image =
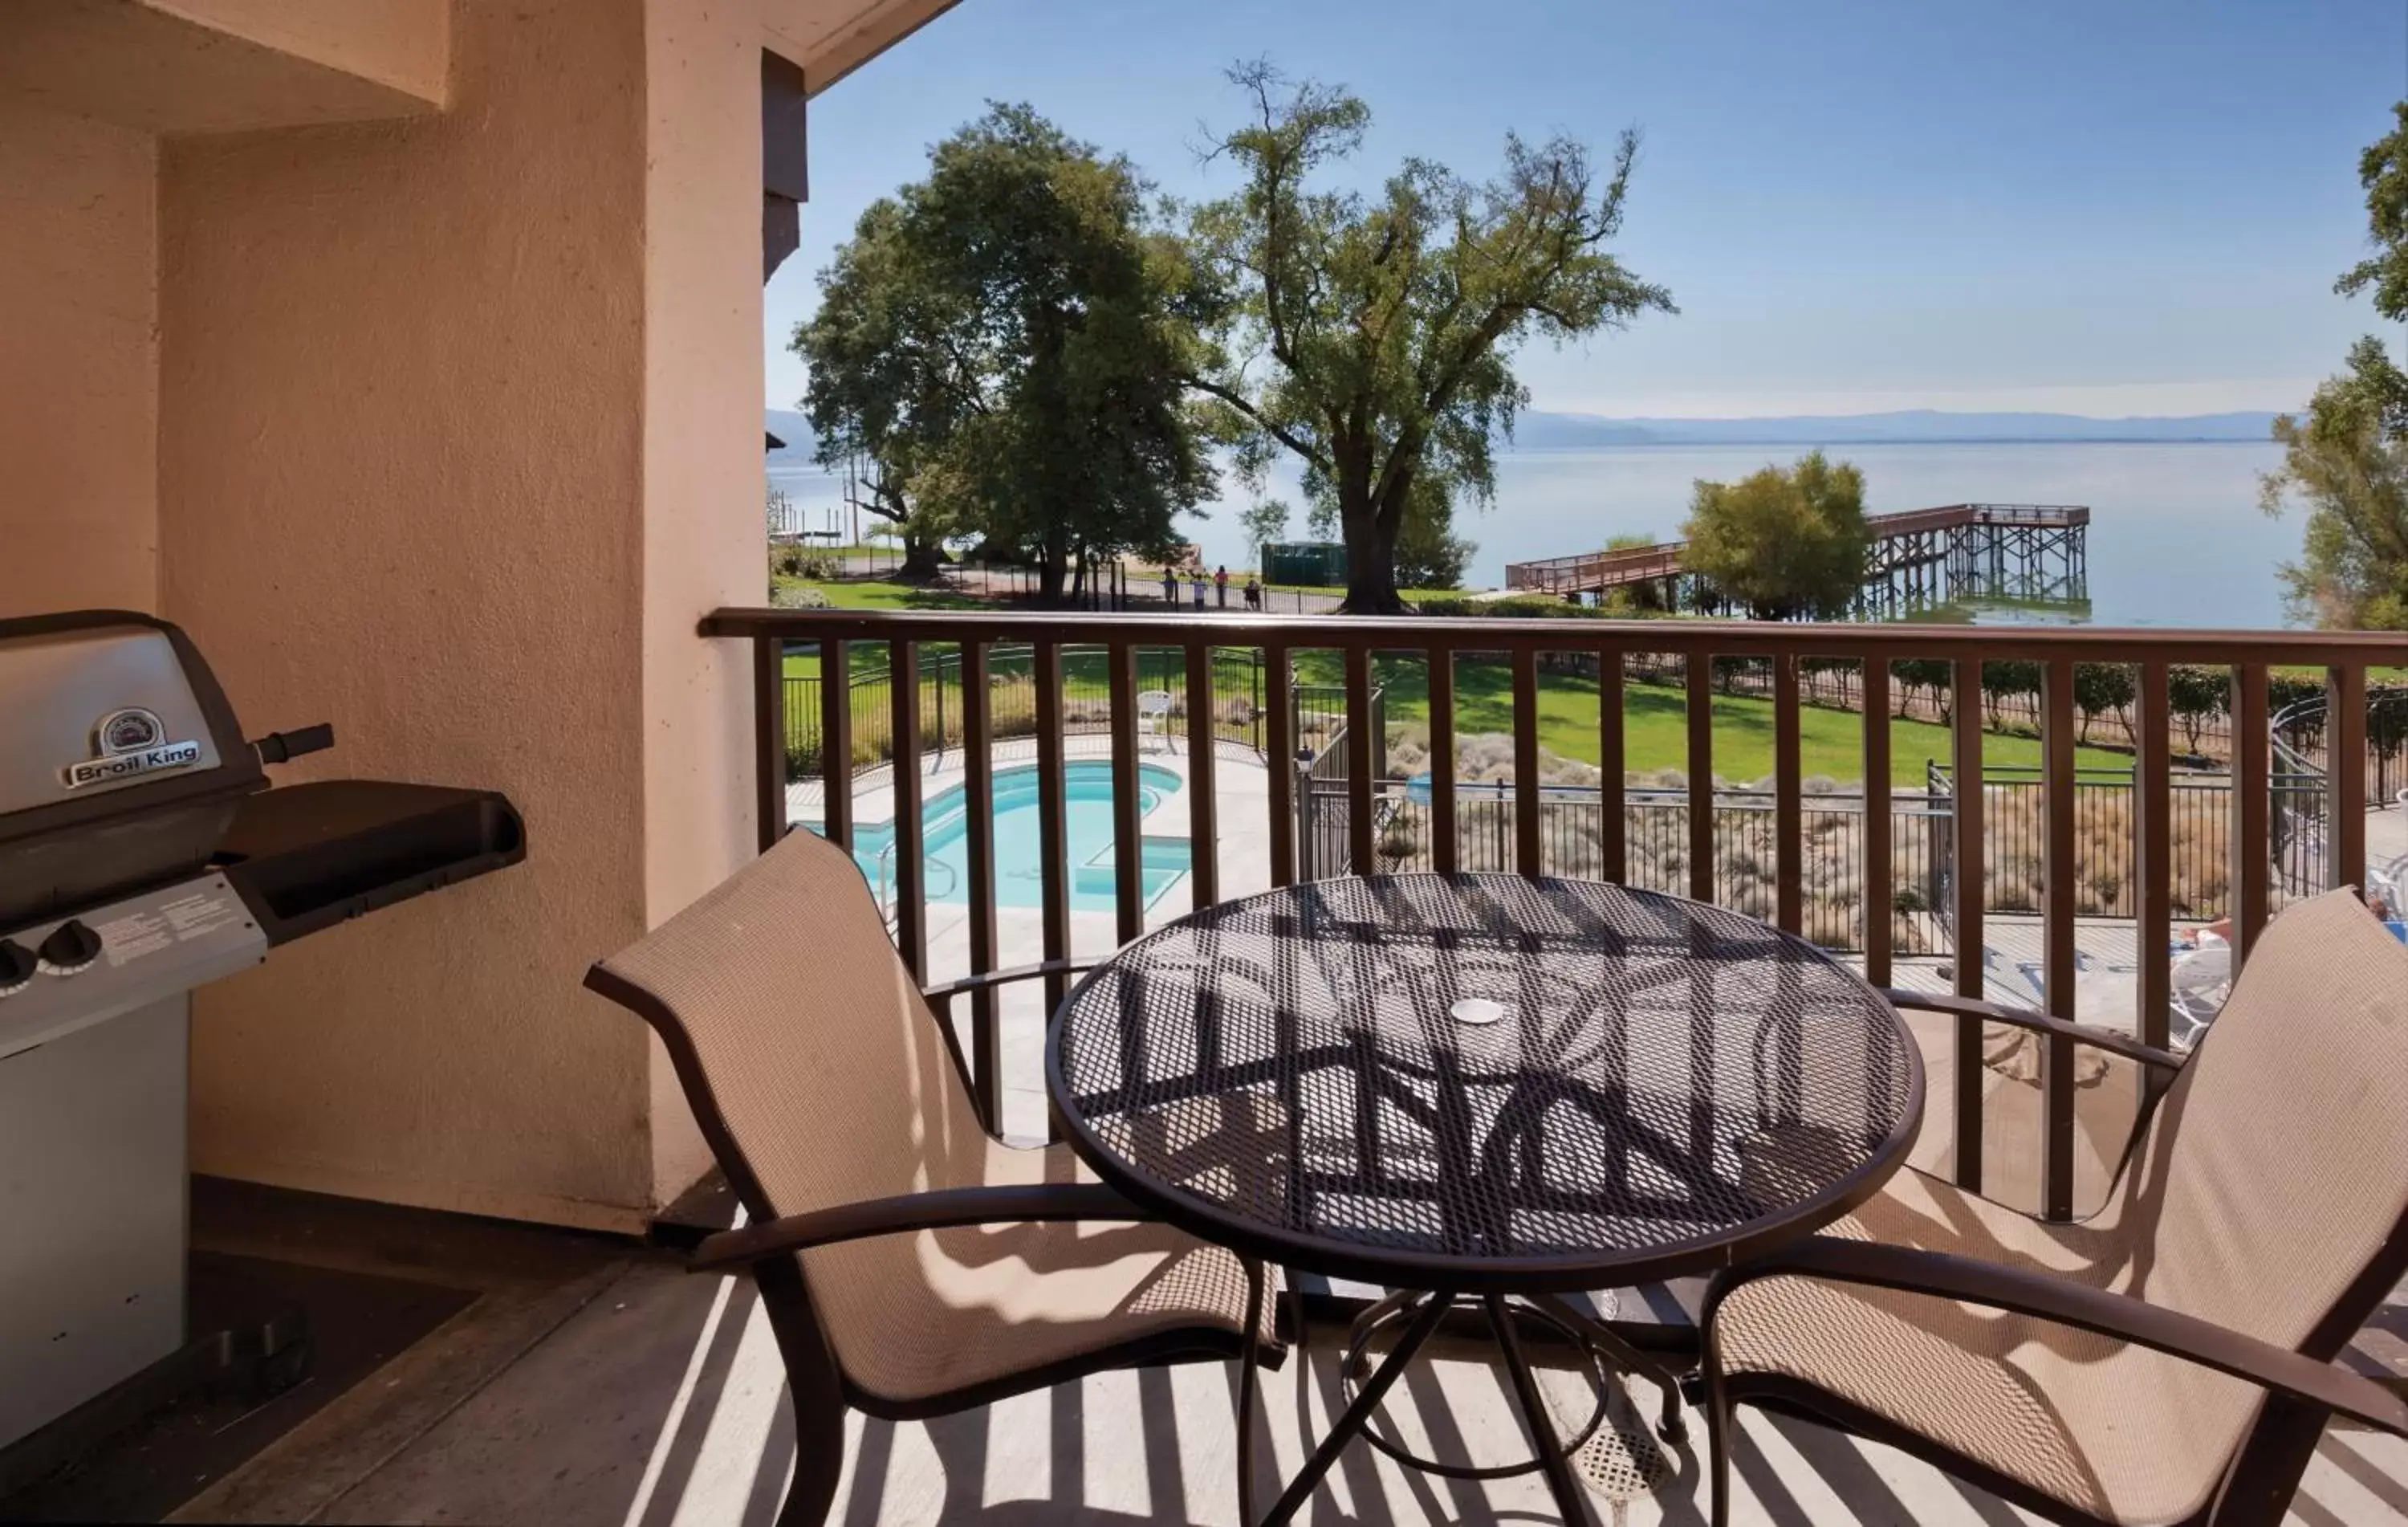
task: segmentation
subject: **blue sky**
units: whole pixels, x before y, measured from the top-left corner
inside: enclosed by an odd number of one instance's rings
[[[2408,5],[2400,0],[2019,0],[2014,5],[1942,0],[1226,0],[1173,7],[1157,0],[968,0],[815,101],[802,248],[769,284],[767,323],[769,404],[793,407],[805,379],[786,341],[815,301],[816,277],[867,205],[924,171],[926,148],[996,98],[1027,101],[1078,137],[1130,155],[1164,191],[1193,198],[1225,190],[1227,173],[1197,163],[1204,125],[1231,123],[1242,107],[1221,75],[1231,60],[1267,54],[1287,71],[1350,85],[1372,106],[1374,129],[1350,175],[1371,185],[1409,153],[1483,176],[1496,166],[1504,132],[1571,132],[1602,150],[1626,123],[1646,135],[1619,252],[1635,270],[1670,287],[1683,310],[1577,347],[1525,349],[1519,367],[1539,408],[1624,415],[1722,416],[1928,408],[2145,414],[2294,407],[2376,318],[2329,287],[2365,247],[2357,159],[2408,88]]]

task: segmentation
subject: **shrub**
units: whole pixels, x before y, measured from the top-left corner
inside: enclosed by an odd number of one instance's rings
[[[1892,664],[1893,676],[1899,692],[1899,715],[1907,715],[1909,700],[1914,693],[1923,690],[1930,695],[1942,726],[1952,721],[1954,669],[1949,661],[1938,659],[1909,659]]]
[[[2120,713],[2136,698],[2136,683],[2131,668],[2115,664],[2077,664],[2073,672],[2073,701],[2081,716],[2079,740],[2087,742],[2094,719],[2100,713]]]
[[[2013,699],[2037,699],[2042,688],[2043,670],[2040,664],[2028,661],[1996,661],[1982,664],[1980,684],[1992,728],[1999,726],[2001,700]]]
[[[2187,750],[2197,752],[2201,729],[2207,721],[2225,713],[2229,702],[2230,676],[2225,669],[2193,665],[2175,665],[2168,670],[2169,708],[2182,725]]]

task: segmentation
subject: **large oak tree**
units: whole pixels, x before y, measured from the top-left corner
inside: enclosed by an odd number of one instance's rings
[[[2272,432],[2286,451],[2284,467],[2261,480],[2263,507],[2276,514],[2295,497],[2307,504],[2301,558],[2281,569],[2293,615],[2327,627],[2408,629],[2408,380],[2379,339],[2371,336],[2358,340],[2347,356],[2347,370],[2319,385],[2304,415],[2279,417]],[[2408,101],[2395,106],[2395,129],[2366,150],[2359,164],[2375,254],[2355,267],[2335,284],[2342,295],[2372,289],[2376,313],[2392,322],[2408,321]]]
[[[1177,540],[1173,521],[1212,492],[1214,475],[1178,377],[1197,340],[1179,307],[1189,267],[1175,240],[1145,225],[1148,187],[1125,160],[1075,141],[1025,106],[999,106],[936,148],[927,179],[870,208],[824,279],[822,309],[795,336],[810,368],[808,404],[824,461],[867,458],[868,482],[919,547],[963,540],[1038,564],[1048,598],[1062,594],[1070,570],[1125,551],[1157,554]]]
[[[1219,429],[1244,471],[1256,480],[1283,452],[1300,461],[1306,494],[1333,507],[1350,555],[1349,612],[1397,613],[1397,542],[1414,506],[1494,498],[1494,449],[1528,398],[1509,363],[1515,347],[1534,335],[1559,341],[1622,327],[1643,311],[1674,311],[1667,291],[1633,276],[1606,249],[1620,228],[1639,139],[1626,132],[1602,173],[1581,143],[1560,137],[1536,146],[1509,135],[1501,172],[1480,182],[1422,159],[1407,160],[1375,198],[1316,185],[1316,175],[1358,151],[1371,116],[1364,102],[1340,89],[1288,81],[1266,63],[1233,68],[1230,79],[1251,97],[1252,120],[1210,148],[1243,172],[1242,190],[1193,209],[1188,224],[1196,283],[1188,296],[1207,333],[1183,380],[1218,405]]]

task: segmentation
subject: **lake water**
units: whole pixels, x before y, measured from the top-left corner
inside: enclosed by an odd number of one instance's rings
[[[2302,525],[2297,510],[2277,520],[2261,514],[2257,504],[2258,476],[2280,464],[2279,446],[2253,443],[1864,445],[1831,452],[1865,471],[1869,511],[1884,512],[1970,501],[2088,505],[2094,511],[2089,536],[2089,622],[2096,625],[2264,628],[2286,624],[2275,568],[2298,555]],[[1677,537],[1696,480],[1735,481],[1769,463],[1793,460],[1804,447],[1761,446],[1642,446],[1510,454],[1500,458],[1496,507],[1484,515],[1463,514],[1457,528],[1479,544],[1469,580],[1475,586],[1499,586],[1505,563],[1595,550],[1618,534]],[[1235,496],[1190,525],[1209,564],[1244,565],[1248,552],[1236,520],[1244,499]],[[770,475],[816,526],[825,526],[841,496],[839,482],[819,473],[773,467]],[[1296,505],[1301,501],[1291,478],[1270,490]],[[1977,619],[2066,618],[1979,611]],[[1304,533],[1300,510],[1291,532]]]

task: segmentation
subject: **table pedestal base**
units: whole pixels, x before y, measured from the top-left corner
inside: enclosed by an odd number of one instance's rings
[[[1591,1521],[1585,1492],[1570,1462],[1605,1422],[1610,1404],[1608,1366],[1647,1376],[1664,1395],[1658,1434],[1672,1444],[1685,1438],[1679,1377],[1669,1366],[1641,1352],[1602,1322],[1558,1300],[1514,1304],[1498,1294],[1476,1296],[1501,1352],[1533,1456],[1525,1462],[1481,1467],[1422,1458],[1371,1425],[1388,1390],[1455,1305],[1473,1298],[1442,1290],[1394,1292],[1358,1315],[1340,1358],[1340,1386],[1349,1403],[1263,1521],[1265,1527],[1288,1522],[1304,1505],[1344,1447],[1357,1435],[1398,1462],[1445,1477],[1485,1480],[1543,1472],[1566,1524]],[[1598,1400],[1585,1424],[1568,1441],[1560,1437],[1524,1350],[1516,1321],[1533,1318],[1579,1347],[1584,1359]],[[1397,1345],[1374,1365],[1370,1362],[1370,1344],[1381,1333],[1402,1322]],[[1240,1419],[1240,1430],[1251,1429],[1250,1407]]]

